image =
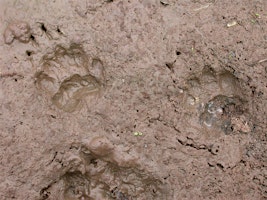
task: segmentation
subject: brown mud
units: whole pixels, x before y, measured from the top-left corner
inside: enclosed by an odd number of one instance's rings
[[[161,200],[198,199],[267,199],[267,8],[267,0],[239,0],[235,1],[197,0],[192,1],[184,0],[131,0],[127,1],[117,0],[110,1],[104,0],[64,1],[0,0],[0,32],[2,36],[0,40],[0,122],[1,132],[0,199],[69,200],[105,200],[141,200],[156,199]]]

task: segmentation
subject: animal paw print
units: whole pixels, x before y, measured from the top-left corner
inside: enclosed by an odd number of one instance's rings
[[[239,79],[234,76],[233,74],[228,71],[223,71],[216,73],[215,70],[210,67],[206,66],[199,75],[193,77],[188,80],[188,93],[186,99],[186,103],[188,107],[190,107],[197,112],[200,113],[199,118],[200,123],[203,127],[208,128],[213,128],[220,129],[227,134],[233,133],[233,119],[240,119],[240,117],[249,118],[244,115],[249,112],[247,108],[246,101],[242,98],[244,97]],[[239,129],[244,131],[249,132],[249,125],[247,125],[248,119],[243,119],[245,126],[241,127],[240,123],[236,123],[235,130]]]
[[[98,94],[104,86],[105,79],[104,74],[104,70],[103,63],[98,59],[93,59],[91,69],[89,68],[87,55],[81,46],[77,44],[71,44],[69,48],[66,48],[60,45],[57,45],[52,53],[49,53],[44,56],[41,61],[41,70],[36,73],[35,78],[35,83],[38,89],[44,92],[56,107],[66,112],[73,112],[78,109],[82,107],[82,103],[87,96],[92,95]]]

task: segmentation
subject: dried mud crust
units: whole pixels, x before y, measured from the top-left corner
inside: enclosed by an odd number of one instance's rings
[[[0,41],[0,74],[0,124],[1,132],[0,149],[3,153],[0,157],[0,199],[32,199],[36,200],[73,199],[117,200],[144,199],[174,200],[179,199],[267,199],[267,194],[267,152],[266,148],[267,112],[267,70],[266,47],[267,1],[260,0],[252,2],[248,0],[227,1],[147,0],[125,1],[121,0],[81,1],[66,1],[63,6],[62,1],[29,1],[25,3],[18,1],[2,0],[0,8],[0,31],[3,37]]]
[[[21,21],[15,21],[17,22],[10,23],[8,27],[6,29],[3,36],[4,37],[4,41],[6,44],[10,44],[16,39],[21,42],[24,43],[26,43],[30,41],[31,34],[30,29],[30,27],[28,23]]]

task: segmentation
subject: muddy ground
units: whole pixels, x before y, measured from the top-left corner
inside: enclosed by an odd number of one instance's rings
[[[81,199],[149,200],[210,199],[267,199],[267,194],[267,46],[267,0],[238,0],[234,1],[202,0],[99,0],[69,1],[1,0],[0,5],[0,56],[0,125],[1,129],[0,199],[68,200]]]

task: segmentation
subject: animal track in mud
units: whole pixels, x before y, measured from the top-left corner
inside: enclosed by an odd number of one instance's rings
[[[66,79],[61,83],[60,87],[57,92],[56,92],[52,98],[52,102],[59,108],[67,112],[71,112],[75,111],[76,107],[77,109],[81,103],[82,99],[91,94],[97,93],[98,92],[101,85],[98,80],[94,77],[90,75],[81,76],[77,74],[74,75]]]
[[[46,187],[46,194],[50,194],[49,198],[73,200],[77,199],[110,199],[121,200],[144,199],[166,199],[167,194],[165,185],[160,180],[150,173],[143,170],[139,169],[136,163],[136,159],[112,144],[104,137],[97,137],[87,141],[83,141],[82,144],[74,148],[79,150],[73,155],[65,159],[69,162],[66,166],[66,170],[62,169],[64,173],[58,172],[62,174],[57,182],[56,180],[54,184],[58,187]],[[61,194],[58,190],[64,191]]]
[[[240,80],[236,78],[233,74],[227,71],[224,71],[217,73],[210,67],[205,66],[199,75],[190,78],[187,82],[188,87],[187,88],[184,102],[187,108],[199,116],[198,120],[203,127],[208,128],[213,128],[218,129],[218,128],[228,134],[234,131],[237,132],[250,132],[250,127],[248,117],[248,109],[246,105],[246,101],[242,99],[243,95],[242,93],[242,89],[240,84]]]
[[[76,44],[71,44],[69,48],[66,48],[60,45],[57,45],[52,53],[45,54],[41,61],[41,70],[36,73],[35,78],[35,83],[38,89],[44,92],[45,94],[52,102],[56,107],[66,112],[72,112],[80,108],[81,108],[82,103],[87,96],[94,96],[99,93],[104,86],[105,78],[103,63],[98,59],[93,59],[92,63],[91,68],[89,68],[87,55],[80,45]]]
[[[246,108],[243,106],[245,102],[243,101],[238,97],[228,97],[223,95],[220,95],[216,96],[212,99],[205,105],[204,110],[200,116],[200,123],[208,127],[215,127],[220,128],[227,134],[231,133],[234,129],[233,118],[237,119],[241,118],[238,116],[244,116],[245,111],[246,113]],[[248,132],[250,131],[249,125],[247,123],[246,128],[236,127],[236,129],[241,129],[235,131]]]
[[[189,100],[187,102],[192,105],[209,101],[210,98],[219,95],[233,96],[234,95],[241,95],[240,92],[241,91],[240,87],[238,83],[238,79],[232,74],[231,73],[226,71],[222,72],[217,75],[215,71],[210,67],[205,66],[200,75],[190,78],[187,83],[188,87],[188,98]]]
[[[68,200],[75,199],[88,199],[89,192],[90,180],[85,176],[84,176],[79,172],[67,172],[62,178],[64,181],[65,186],[64,195],[64,199]]]

